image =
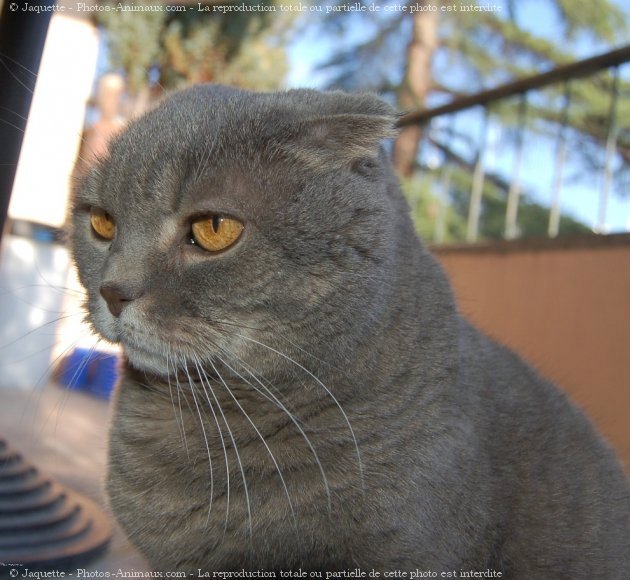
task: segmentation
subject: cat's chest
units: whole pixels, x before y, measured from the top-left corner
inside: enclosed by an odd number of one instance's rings
[[[179,406],[175,397],[175,408],[167,401],[159,414],[155,401],[145,406],[143,416],[129,412],[125,405],[133,401],[120,393],[111,433],[109,487],[114,506],[128,534],[146,533],[156,537],[167,535],[174,553],[165,554],[158,550],[154,556],[156,563],[181,558],[181,566],[185,568],[211,564],[225,570],[238,561],[241,566],[256,554],[257,562],[261,562],[267,545],[290,545],[295,541],[296,531],[309,522],[309,536],[313,540],[313,522],[319,522],[318,531],[327,529],[330,490],[324,482],[312,453],[302,436],[287,429],[271,432],[253,428],[251,423],[234,409],[216,410],[216,420],[210,408]],[[186,554],[187,547],[199,543],[199,537],[204,537],[204,548],[188,560]],[[306,549],[303,539],[294,551]],[[146,411],[153,408],[154,416],[148,417]]]
[[[126,470],[136,474],[138,481],[149,476],[152,480],[164,482],[164,486],[153,488],[156,494],[168,492],[188,503],[202,497],[204,502],[256,502],[266,504],[269,498],[277,498],[289,512],[295,509],[300,499],[311,485],[324,489],[328,486],[318,450],[328,440],[327,433],[310,430],[285,410],[267,401],[243,398],[239,400],[212,398],[173,391],[166,396],[158,396],[148,391],[139,390],[135,385],[121,384],[119,389],[111,430],[110,462],[124,464]]]

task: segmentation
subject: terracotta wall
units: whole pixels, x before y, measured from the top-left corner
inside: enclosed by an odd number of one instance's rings
[[[546,240],[530,242],[504,242],[486,245],[432,248],[451,278],[461,311],[490,335],[516,350],[544,374],[558,383],[584,408],[630,468],[630,235],[590,236],[564,240]]]

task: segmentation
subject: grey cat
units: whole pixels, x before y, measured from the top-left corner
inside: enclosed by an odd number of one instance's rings
[[[355,569],[460,576],[465,573],[519,579],[630,579],[630,491],[621,466],[584,416],[564,395],[511,352],[487,339],[459,316],[446,276],[417,238],[392,167],[379,143],[394,134],[395,111],[374,96],[303,90],[262,94],[215,86],[199,86],[176,94],[128,128],[78,187],[73,203],[71,244],[87,296],[88,320],[105,339],[122,344],[126,357],[116,395],[110,445],[107,487],[113,510],[129,537],[156,570],[211,571],[265,570],[340,571]]]

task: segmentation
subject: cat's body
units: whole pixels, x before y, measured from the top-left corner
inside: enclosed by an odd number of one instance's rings
[[[129,536],[156,569],[169,570],[363,570],[497,571],[507,578],[630,578],[630,493],[621,467],[581,413],[516,356],[485,338],[458,315],[445,275],[415,236],[406,205],[385,155],[378,152],[378,140],[391,134],[393,118],[388,107],[373,97],[302,91],[264,95],[206,86],[180,93],[136,123],[112,145],[110,156],[85,181],[75,198],[72,242],[94,327],[108,339],[123,343],[128,357],[118,389],[111,436],[108,489],[114,511]],[[207,216],[221,216],[243,226],[241,235],[216,254],[189,244],[191,225]],[[106,213],[105,239],[93,233],[95,208]]]

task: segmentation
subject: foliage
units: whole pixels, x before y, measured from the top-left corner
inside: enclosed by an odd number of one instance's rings
[[[483,197],[485,201],[480,219],[480,239],[499,239],[504,237],[506,207],[505,194],[506,185],[498,175],[488,174],[484,182]],[[519,238],[543,237],[547,235],[549,215],[549,209],[534,201],[527,193],[523,191],[519,205],[518,214]],[[469,172],[461,168],[454,171],[451,181],[450,200],[452,205],[460,215],[467,215],[470,196],[470,185]],[[569,216],[561,216],[559,229],[561,235],[582,234],[590,233],[590,229],[585,225]]]
[[[452,203],[445,204],[443,200],[435,192],[440,190],[440,184],[436,182],[433,176],[427,174],[410,179],[401,179],[402,188],[411,208],[411,215],[418,232],[425,241],[455,242],[464,238],[466,231],[466,223],[461,214],[457,212]],[[441,241],[436,230],[441,219],[445,225]],[[444,212],[442,217],[439,212]]]
[[[163,12],[153,11],[142,12],[122,11],[105,11],[97,13],[97,22],[108,31],[111,64],[114,69],[122,69],[126,74],[129,91],[136,95],[144,85],[148,85],[148,72],[159,62],[161,49],[160,35],[165,23],[165,16]]]
[[[435,106],[468,93],[473,93],[580,59],[585,41],[602,52],[628,39],[628,15],[620,3],[602,0],[504,0],[501,11],[461,11],[464,5],[488,6],[486,1],[459,0],[433,0],[426,4],[455,8],[439,13],[437,24],[438,41],[427,75],[431,77],[430,90],[422,98],[426,106]],[[340,43],[335,53],[323,66],[332,75],[331,87],[374,90],[387,94],[392,101],[399,100],[409,80],[405,76],[410,68],[407,48],[412,38],[412,25],[422,14],[410,15],[409,8],[418,2],[383,2],[379,5],[407,5],[407,12],[397,11],[383,15],[376,27],[373,14],[362,12],[342,15],[330,14],[326,23],[328,33],[341,39],[356,29],[366,30],[357,42]],[[602,172],[603,153],[609,130],[613,74],[607,70],[591,77],[571,82],[569,116],[563,116],[566,87],[562,84],[528,94],[527,116],[523,126],[528,143],[536,136],[555,139],[564,121],[568,126],[570,166],[579,170],[582,179]],[[467,153],[451,149],[451,140],[444,135],[426,134],[423,143],[443,150],[451,161],[454,154],[469,160],[456,166],[461,189],[451,197],[464,196],[467,203],[454,206],[465,220],[478,139],[477,134],[469,132]],[[505,208],[509,184],[496,179],[494,185],[484,188],[482,212],[482,235],[493,237],[503,235]],[[523,235],[546,234],[548,211],[528,201],[525,194],[519,207],[519,225]],[[618,134],[615,185],[619,196],[629,192],[630,132],[621,126]],[[519,134],[519,98],[493,104],[489,109],[491,120],[502,123],[514,146]],[[630,101],[622,96],[630,94],[630,84],[622,75],[619,83],[618,120],[630,118]],[[430,193],[426,190],[424,216],[416,212],[420,229],[424,229],[432,210]],[[573,219],[561,220],[561,231],[583,230]],[[418,171],[428,171],[421,150],[416,160]],[[538,16],[543,26],[531,26]],[[372,2],[361,0],[365,7]]]
[[[402,179],[403,191],[411,207],[411,215],[418,232],[426,242],[450,243],[464,240],[466,236],[470,186],[469,172],[464,169],[448,167],[448,192],[444,199],[445,170],[432,170],[424,172],[411,179]],[[485,200],[480,221],[480,240],[502,239],[504,234],[506,206],[502,186],[497,176],[487,176],[484,186],[483,196]],[[519,205],[519,238],[541,237],[547,235],[549,209],[534,201],[525,193]],[[588,227],[569,216],[561,216],[559,229],[561,235],[587,234],[591,232]],[[444,220],[443,235],[439,236],[437,230],[440,219]]]
[[[245,5],[260,5],[269,9],[237,12],[224,12],[213,10],[214,4],[207,4],[208,11],[199,11],[196,4],[181,12],[143,11],[102,11],[97,13],[97,20],[106,32],[112,68],[123,70],[127,77],[129,91],[136,96],[154,83],[167,90],[201,82],[219,82],[249,88],[264,90],[276,88],[280,85],[288,68],[286,55],[283,46],[290,27],[291,13],[272,10],[280,3],[271,0],[242,0]]]
[[[179,19],[168,24],[164,32],[164,51],[161,70],[161,84],[168,87],[179,88],[194,83],[215,82],[264,90],[270,90],[278,87],[286,73],[287,67],[284,50],[265,37],[254,33],[242,39],[237,50],[231,50],[228,42],[223,41],[221,27],[219,21],[195,22],[186,27]]]
[[[455,10],[439,12],[439,45],[433,68],[434,91],[450,96],[479,91],[509,80],[538,73],[542,69],[576,60],[577,45],[585,35],[604,47],[610,47],[628,40],[628,14],[611,0],[532,0],[508,1],[509,12],[462,11],[462,5],[489,5],[475,0],[433,0],[427,4],[438,6],[455,6]],[[374,26],[374,14],[369,12],[331,13],[326,20],[327,31],[339,39],[335,53],[323,66],[336,72],[330,84],[350,88],[373,87],[381,91],[397,91],[403,78],[405,49],[410,33],[410,14],[408,10],[379,14],[379,26]],[[522,24],[525,12],[543,14],[544,7],[556,11],[560,19],[557,26],[564,32],[562,37],[548,38],[525,29]],[[355,43],[342,42],[356,27],[368,31]],[[395,4],[409,7],[420,3],[413,1],[386,1],[376,2],[382,6]],[[361,0],[361,5],[370,6],[372,0]],[[361,65],[370,64],[370,75],[365,74],[366,67]]]

